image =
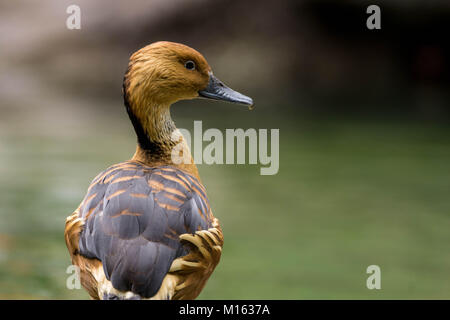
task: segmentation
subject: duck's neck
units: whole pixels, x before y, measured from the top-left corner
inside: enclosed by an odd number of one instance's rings
[[[176,167],[193,175],[199,179],[198,170],[192,159],[190,151],[183,137],[180,133],[172,119],[170,113],[170,106],[166,105],[151,105],[146,108],[141,109],[141,112],[136,112],[132,110],[127,105],[127,110],[136,132],[138,140],[136,151],[132,159],[150,166],[155,166],[168,165]],[[187,160],[180,162],[172,159],[173,150],[182,150]]]

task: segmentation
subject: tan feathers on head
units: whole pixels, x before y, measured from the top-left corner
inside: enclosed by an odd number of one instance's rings
[[[177,101],[185,99],[192,99],[198,97],[198,92],[207,86],[211,69],[203,56],[195,50],[187,46],[176,43],[161,41],[149,45],[139,50],[131,56],[127,72],[125,76],[125,89],[130,103],[135,112],[140,113],[137,109],[144,108],[149,105],[170,105]],[[193,69],[191,70],[186,67],[187,62],[191,67],[193,62]]]

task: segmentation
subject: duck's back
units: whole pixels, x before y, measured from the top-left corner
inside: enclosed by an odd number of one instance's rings
[[[105,277],[115,290],[122,292],[130,292],[142,298],[149,298],[155,296],[168,273],[175,274],[184,270],[173,268],[174,261],[178,259],[185,264],[183,257],[201,250],[194,240],[196,234],[202,234],[202,230],[212,230],[218,226],[212,214],[204,187],[195,177],[178,169],[169,166],[151,167],[135,161],[127,161],[111,167],[98,175],[92,182],[84,199],[73,216],[81,223],[80,232],[72,232],[75,228],[69,224],[66,228],[66,243],[74,245],[72,256],[74,263],[80,259],[73,259],[77,255],[89,261],[97,260],[101,262]],[[213,237],[217,245],[222,245],[221,233],[214,232]],[[97,288],[92,289],[100,294],[106,294]],[[91,269],[80,271],[94,273]],[[82,283],[85,287],[93,284]],[[218,261],[210,262],[216,265]]]

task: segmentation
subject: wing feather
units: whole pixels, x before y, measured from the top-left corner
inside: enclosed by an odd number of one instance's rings
[[[212,224],[209,206],[204,189],[196,179],[181,171],[171,168],[149,168],[137,163],[129,162],[114,166],[106,170],[95,178],[80,208],[80,216],[85,219],[84,228],[80,235],[79,244],[80,255],[101,260],[107,278],[118,291],[131,291],[144,297],[151,297],[157,292],[173,261],[179,257],[188,254],[188,248],[180,243],[179,235],[209,229]]]

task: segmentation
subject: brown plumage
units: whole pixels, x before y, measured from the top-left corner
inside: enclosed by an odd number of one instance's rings
[[[84,199],[72,215],[67,218],[65,230],[65,239],[73,263],[80,268],[81,283],[93,299],[193,299],[198,296],[220,259],[223,242],[223,236],[218,220],[213,216],[205,190],[200,180],[198,172],[183,137],[179,135],[170,115],[169,106],[180,100],[201,97],[251,105],[253,100],[230,89],[214,77],[208,64],[202,55],[193,49],[183,45],[169,42],[157,42],[143,48],[132,55],[124,79],[123,91],[125,105],[138,137],[137,149],[132,159],[112,166],[99,174],[92,182]],[[180,163],[172,161],[172,150],[177,145],[182,145],[188,161]]]

